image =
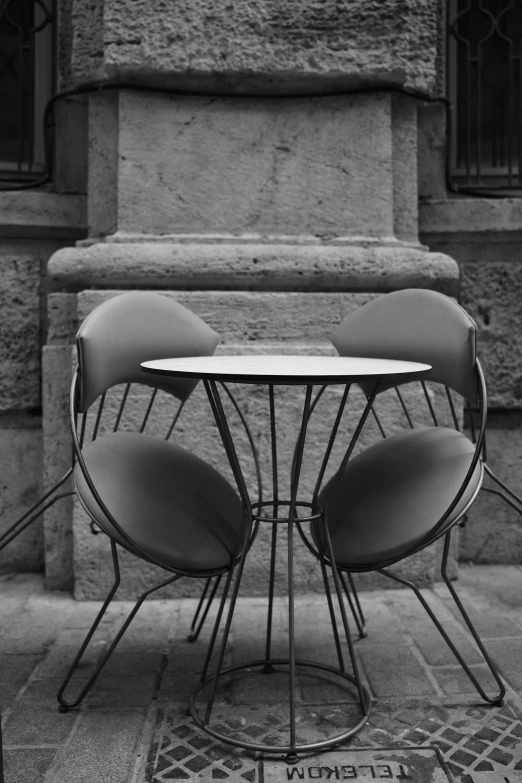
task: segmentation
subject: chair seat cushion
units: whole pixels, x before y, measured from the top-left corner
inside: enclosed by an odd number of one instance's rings
[[[476,447],[464,435],[452,429],[440,427],[428,427],[412,430],[389,437],[369,447],[348,462],[339,485],[334,489],[331,478],[318,496],[319,507],[325,512],[336,562],[348,566],[367,566],[400,557],[430,532],[450,506],[462,484],[471,464]],[[479,489],[482,478],[482,466],[480,460],[462,497],[446,522],[444,528],[460,517]],[[320,523],[312,525],[312,535],[319,549],[327,551]]]
[[[102,500],[117,522],[140,548],[169,568],[191,571],[205,571],[222,568],[230,563],[242,525],[242,505],[238,495],[228,481],[215,469],[200,458],[178,445],[143,434],[118,432],[103,436],[85,447],[82,453],[89,473]],[[111,524],[94,499],[80,467],[76,465],[74,472],[75,485],[81,502],[92,518],[111,536],[126,548],[132,550]]]

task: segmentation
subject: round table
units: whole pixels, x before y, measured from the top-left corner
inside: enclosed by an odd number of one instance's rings
[[[317,499],[352,384],[363,383],[367,396],[367,403],[335,475],[340,477],[352,453],[381,383],[388,385],[427,377],[432,369],[429,365],[388,359],[299,355],[225,355],[154,360],[140,365],[146,373],[196,378],[203,381],[243,504],[245,519],[244,534],[234,555],[235,566],[228,574],[200,682],[192,694],[189,707],[194,721],[213,737],[245,749],[267,753],[285,754],[287,763],[297,763],[297,753],[321,750],[344,741],[362,728],[370,715],[371,699],[361,680],[348,623],[341,584],[323,514],[317,506]],[[285,745],[264,745],[225,734],[211,725],[212,710],[220,676],[240,670],[260,668],[268,674],[278,666],[287,666],[289,682],[289,742]],[[320,557],[321,566],[339,664],[338,668],[296,658],[294,631],[294,568],[293,555],[294,525],[302,535],[301,525],[306,522],[322,522],[329,555]],[[271,522],[273,534],[267,614],[266,650],[264,658],[223,668],[225,650],[254,525],[260,522]],[[224,383],[261,384],[268,386],[273,495],[269,501],[253,502],[250,497],[218,387]],[[360,719],[340,734],[313,742],[299,743],[296,732],[296,665],[332,673],[356,687],[361,713]],[[345,387],[321,465],[311,502],[298,499],[298,490],[308,422],[316,404],[326,387],[339,383]],[[274,397],[274,387],[300,384],[305,388],[303,410],[290,473],[290,498],[279,498],[277,443]],[[276,659],[271,656],[272,612],[274,593],[275,539],[277,525],[286,524],[288,545],[287,573],[288,587],[288,658]],[[326,567],[331,569],[338,604],[353,673],[346,672],[331,593],[326,574]],[[204,715],[199,714],[197,698],[207,686],[211,689]],[[220,644],[215,648],[218,631],[225,613],[225,602],[230,592],[230,601]],[[217,653],[216,669],[209,675],[210,662],[215,649]],[[312,401],[313,385],[319,385],[320,389]]]

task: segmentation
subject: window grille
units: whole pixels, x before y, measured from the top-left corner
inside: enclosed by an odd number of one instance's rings
[[[448,0],[448,93],[452,106],[451,149],[451,175],[454,183],[485,189],[522,189],[522,3],[518,0]]]
[[[53,0],[0,0],[0,179],[16,181],[30,180],[39,172],[43,171],[45,162],[43,119],[45,105],[53,91],[54,17]]]

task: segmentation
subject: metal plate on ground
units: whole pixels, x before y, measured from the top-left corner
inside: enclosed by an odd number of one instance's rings
[[[522,711],[512,703],[498,706],[470,703],[453,703],[448,700],[443,704],[428,704],[422,701],[415,701],[393,704],[380,703],[375,704],[369,721],[355,741],[361,741],[364,746],[388,746],[396,744],[432,745],[438,747],[453,777],[461,783],[522,783]]]
[[[437,748],[394,747],[394,748],[350,749],[324,752],[318,755],[305,757],[295,765],[288,765],[283,760],[259,762],[259,783],[288,783],[292,781],[301,781],[322,780],[331,782],[343,780],[357,780],[361,783],[367,783],[371,780],[381,780],[399,781],[406,783],[447,783],[452,779]]]
[[[512,703],[499,707],[477,704],[476,700],[445,701],[441,703],[430,703],[423,700],[406,700],[399,703],[375,702],[369,722],[347,745],[342,754],[371,749],[375,752],[431,746],[439,750],[452,777],[458,783],[522,783],[522,711]],[[229,783],[261,783],[257,760],[245,752],[214,739],[198,728],[186,714],[184,704],[165,704],[156,714],[144,783],[165,783],[172,780],[207,781],[220,779]],[[221,732],[241,736],[250,741],[271,744],[284,744],[288,729],[288,719],[280,704],[251,706],[224,704],[216,708],[216,719]],[[299,741],[314,741],[344,727],[351,718],[349,712],[355,705],[337,704],[310,707],[299,716]],[[369,775],[358,783],[368,783],[373,774],[368,769]],[[338,780],[333,772],[330,781]]]

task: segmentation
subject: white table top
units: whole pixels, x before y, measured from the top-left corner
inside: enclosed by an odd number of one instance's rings
[[[338,356],[282,355],[261,354],[257,355],[219,355],[152,360],[141,364],[142,369],[148,373],[210,380],[233,381],[247,383],[279,383],[284,384],[301,383],[338,383],[357,382],[381,379],[391,380],[396,379],[406,380],[427,377],[431,370],[431,365],[404,361],[373,358],[342,357]]]

